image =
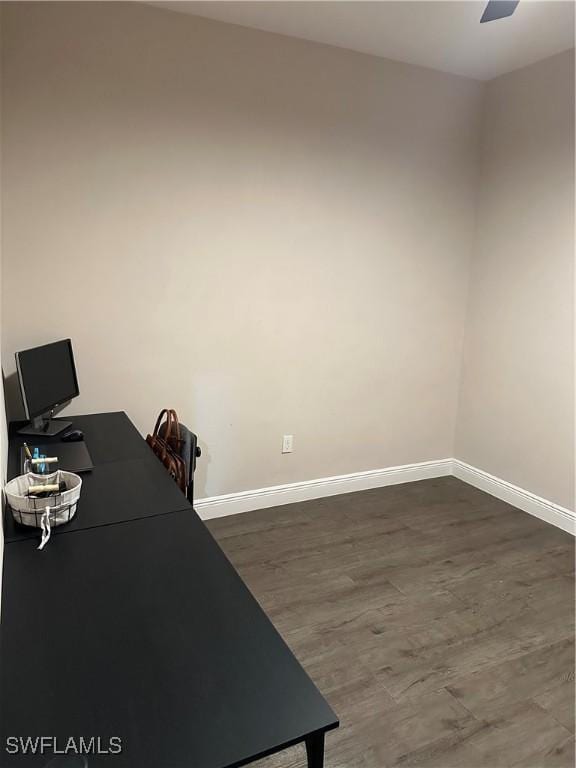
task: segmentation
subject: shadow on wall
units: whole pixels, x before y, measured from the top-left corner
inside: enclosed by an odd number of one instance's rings
[[[208,445],[204,441],[199,438],[198,441],[198,446],[202,449],[201,457],[197,460],[196,469],[194,476],[194,496],[195,500],[204,498],[207,496],[206,489],[208,470],[208,466],[211,461]]]

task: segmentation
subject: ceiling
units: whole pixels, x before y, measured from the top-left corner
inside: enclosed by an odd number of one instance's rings
[[[343,1],[308,2],[276,1],[248,2],[237,0],[233,2],[155,2],[151,4],[173,10],[323,43],[483,80],[489,79],[574,47],[574,0],[522,0],[513,16],[486,24],[478,23],[487,2],[472,0],[400,0],[383,2]]]

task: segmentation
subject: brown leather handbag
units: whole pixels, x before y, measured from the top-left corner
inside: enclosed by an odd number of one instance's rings
[[[187,470],[185,462],[178,452],[181,444],[180,429],[177,415],[174,409],[163,409],[158,416],[152,435],[147,436],[146,441],[153,451],[163,464],[183,492],[186,493],[187,487]],[[165,414],[167,423],[165,428],[162,432],[163,436],[160,435],[161,424]]]

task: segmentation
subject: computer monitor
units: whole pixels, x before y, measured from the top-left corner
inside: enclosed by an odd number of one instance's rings
[[[52,422],[53,415],[73,398],[79,395],[79,391],[71,340],[67,339],[19,352],[15,356],[22,397],[26,415],[31,423],[20,430],[19,434],[46,435],[55,435],[71,426],[71,422],[63,421]]]

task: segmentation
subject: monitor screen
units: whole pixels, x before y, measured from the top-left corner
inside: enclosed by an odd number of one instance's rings
[[[77,396],[79,391],[71,343],[71,339],[67,339],[16,353],[16,359],[22,394],[27,417],[30,419],[41,415]]]

